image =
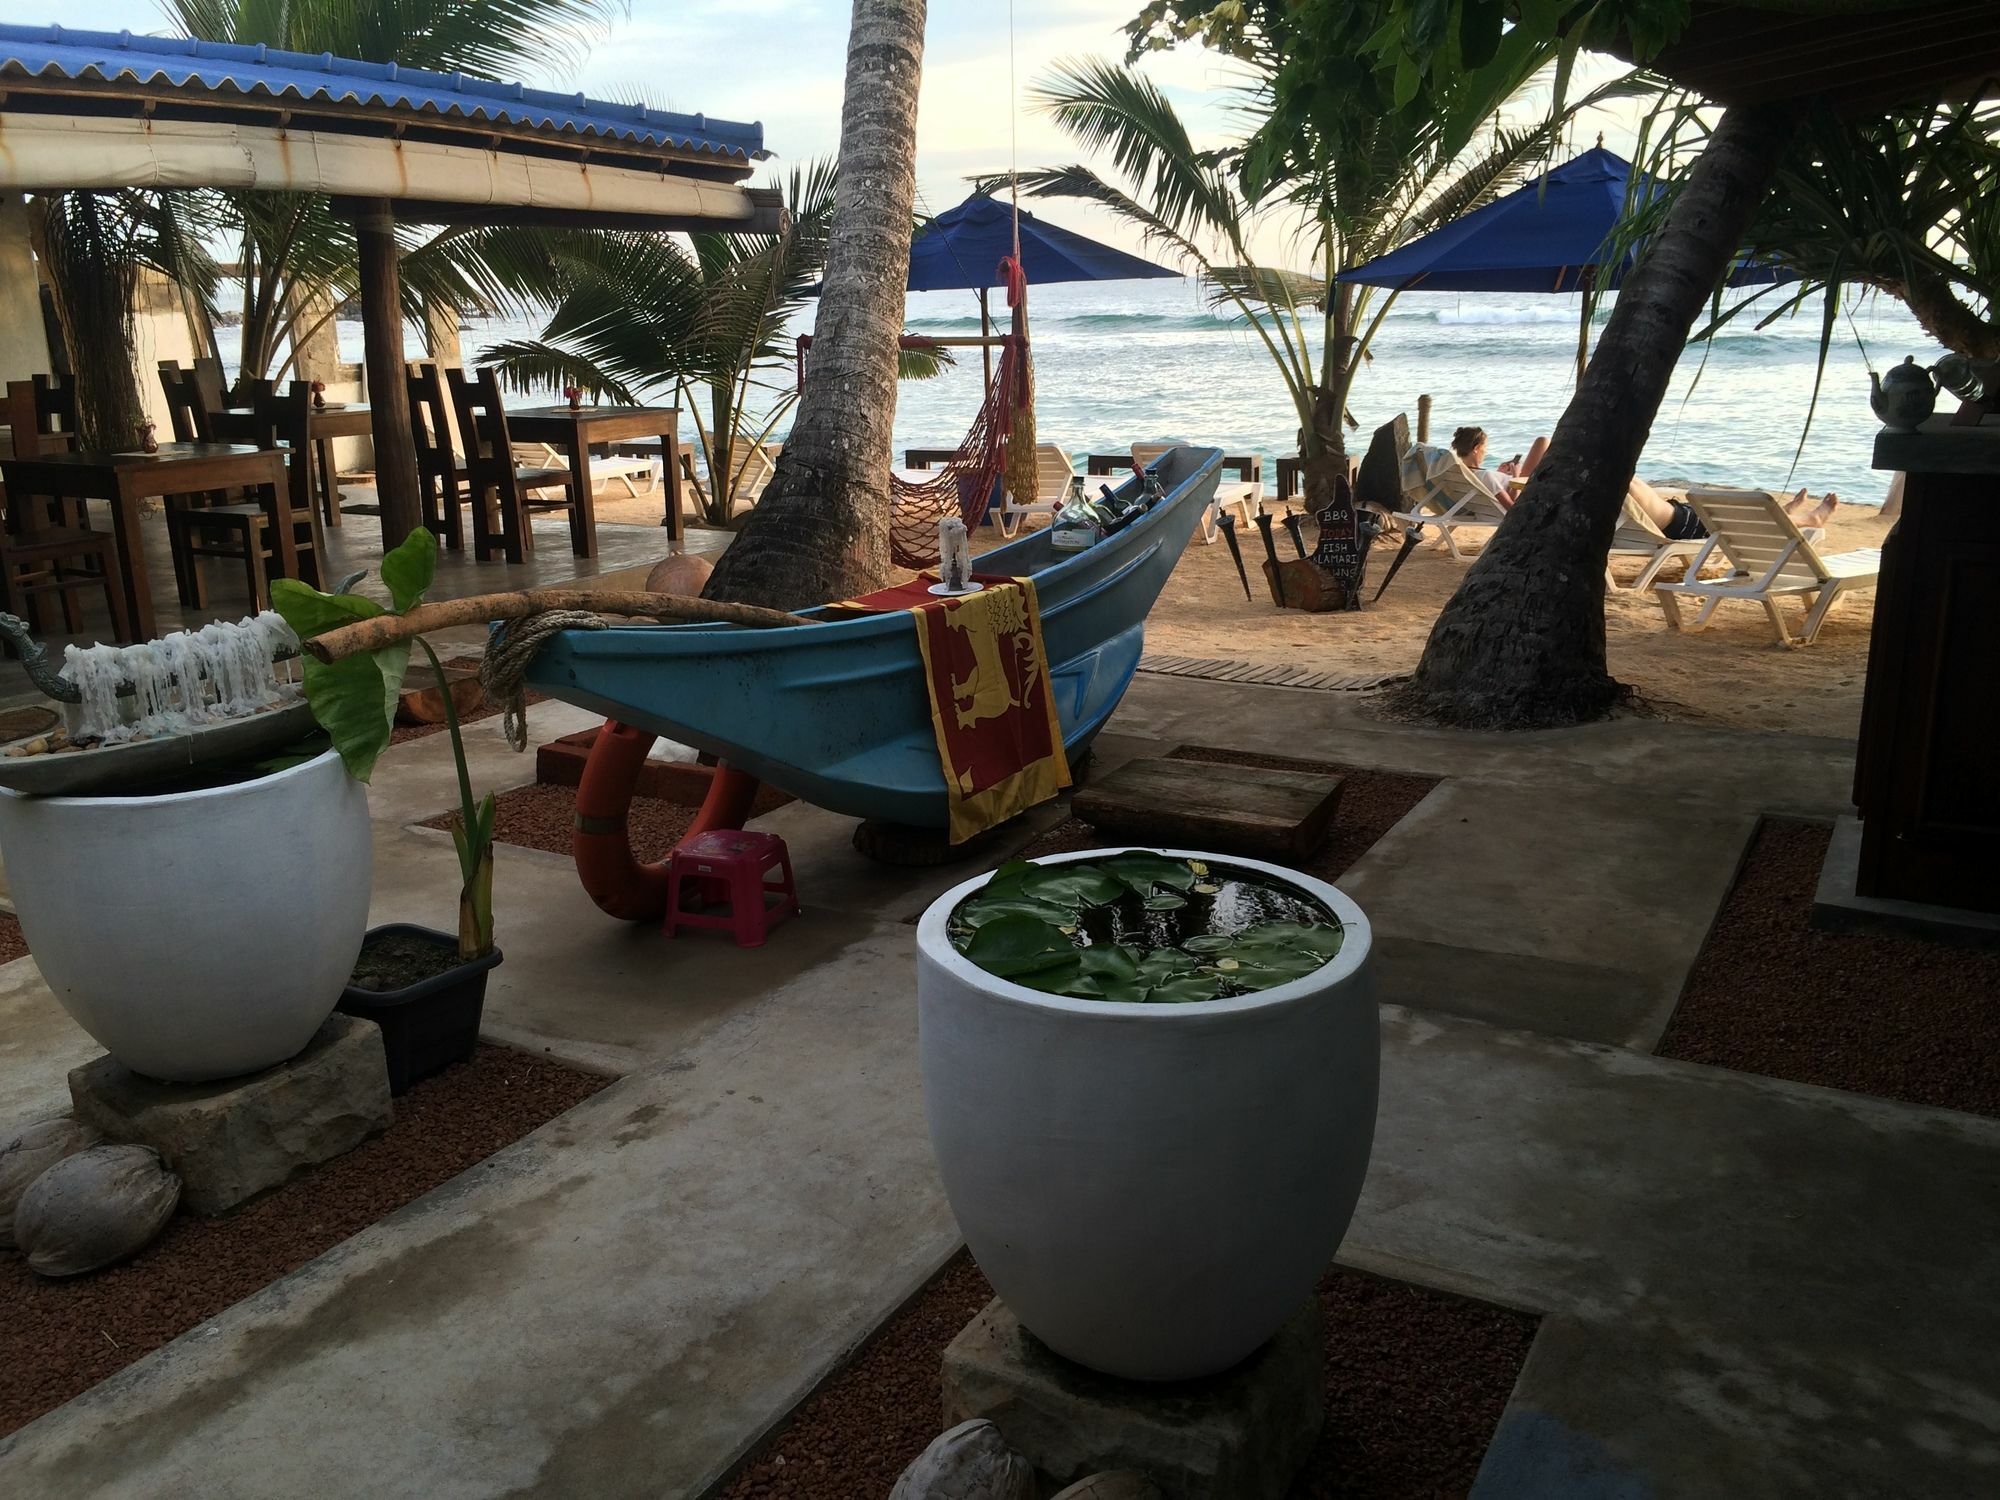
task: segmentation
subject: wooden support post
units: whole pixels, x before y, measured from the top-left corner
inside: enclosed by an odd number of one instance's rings
[[[976,290],[980,310],[982,339],[990,339],[991,333],[989,314],[988,292],[986,288],[982,287]],[[984,382],[983,391],[989,391],[993,382],[991,344],[982,343],[982,358]]]
[[[1430,439],[1430,429],[1432,405],[1432,397],[1428,394],[1420,394],[1417,401],[1417,418],[1416,439],[1417,443],[1428,443]]]
[[[385,199],[358,199],[349,205],[357,233],[366,369],[383,546],[386,551],[400,544],[421,522],[416,464],[409,412],[397,252],[391,203]]]

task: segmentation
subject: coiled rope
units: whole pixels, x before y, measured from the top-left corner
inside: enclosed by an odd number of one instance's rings
[[[527,748],[525,674],[538,651],[551,636],[568,629],[602,630],[611,622],[598,615],[584,610],[551,610],[500,623],[492,632],[477,673],[487,700],[502,706],[502,728],[510,748],[521,753]]]

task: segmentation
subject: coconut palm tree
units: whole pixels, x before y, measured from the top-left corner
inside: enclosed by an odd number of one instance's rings
[[[923,51],[925,0],[854,0],[848,47],[839,152],[841,184],[829,226],[825,274],[803,393],[773,479],[710,579],[706,596],[789,608],[845,597],[878,585],[889,576],[889,480],[898,361],[913,220],[917,109]]]
[[[1243,144],[1225,151],[1200,150],[1166,94],[1132,65],[1093,60],[1060,65],[1032,93],[1036,102],[1085,151],[1111,158],[1113,173],[1078,164],[1020,173],[1020,189],[1031,196],[1077,198],[1097,204],[1137,229],[1156,248],[1176,255],[1206,283],[1214,303],[1235,310],[1269,353],[1297,413],[1306,499],[1314,510],[1329,504],[1334,476],[1345,474],[1349,395],[1398,293],[1336,282],[1337,276],[1508,191],[1547,158],[1569,118],[1583,108],[1648,87],[1636,74],[1620,78],[1526,129],[1493,129],[1490,142],[1465,154],[1449,152],[1435,124],[1409,113],[1386,112],[1343,145],[1258,181],[1257,161]],[[1260,30],[1230,49],[1247,70],[1244,102],[1254,125],[1271,97],[1272,80],[1289,64],[1284,35]],[[1300,227],[1290,239],[1310,256],[1310,274],[1264,264],[1258,247],[1294,223]],[[1545,58],[1540,53],[1523,57],[1517,86],[1526,86]]]
[[[191,327],[207,328],[218,274],[185,203],[174,195],[127,190],[116,192],[71,192],[37,197],[29,203],[31,233],[49,285],[69,367],[75,381],[81,441],[88,447],[130,447],[144,410],[131,356],[134,340],[134,299],[142,273],[153,271],[180,289]]]

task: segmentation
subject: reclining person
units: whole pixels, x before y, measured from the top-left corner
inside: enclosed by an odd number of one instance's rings
[[[1709,533],[1690,504],[1684,500],[1674,500],[1662,494],[1648,482],[1635,476],[1628,485],[1628,495],[1668,540],[1695,540],[1705,538]],[[1803,486],[1785,506],[1786,513],[1801,529],[1824,526],[1834,513],[1838,494],[1830,490],[1816,503]],[[1547,453],[1550,439],[1542,435],[1535,440],[1525,456],[1500,465],[1495,476],[1511,474],[1524,478],[1531,475]],[[1485,446],[1483,430],[1462,427],[1454,437],[1454,447],[1464,459],[1465,451],[1459,448],[1459,437],[1467,433],[1479,434],[1478,452],[1483,459]],[[1475,477],[1487,484],[1486,476],[1475,468]],[[1472,459],[1465,459],[1469,468],[1475,467]]]

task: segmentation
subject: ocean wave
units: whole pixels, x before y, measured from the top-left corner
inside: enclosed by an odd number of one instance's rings
[[[1578,320],[1578,311],[1572,306],[1551,306],[1544,308],[1459,308],[1403,312],[1401,316],[1445,326],[1559,325],[1574,327]]]
[[[1133,332],[1224,331],[1245,327],[1245,319],[1198,312],[1189,314],[1160,314],[1144,312],[1101,312],[1037,316],[1030,306],[1030,328],[1088,330],[1094,329]],[[955,318],[920,318],[909,321],[908,331],[918,334],[949,334],[979,331],[980,319],[975,316]],[[1005,328],[1007,315],[1004,309],[996,309],[992,325],[997,329]]]

